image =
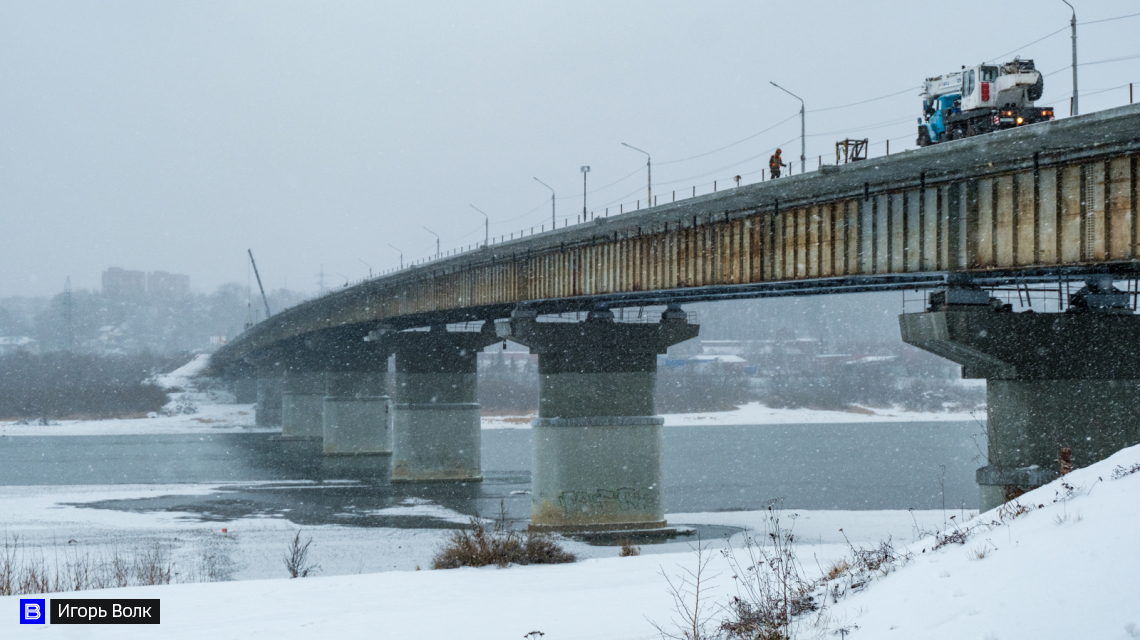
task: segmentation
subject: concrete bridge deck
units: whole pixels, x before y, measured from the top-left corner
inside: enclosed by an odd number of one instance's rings
[[[283,311],[242,334],[218,353],[217,360],[235,359],[288,338],[339,327],[371,327],[381,323],[397,328],[506,317],[518,303],[530,303],[541,313],[588,310],[600,304],[628,306],[717,299],[844,292],[941,286],[954,274],[968,274],[981,283],[1047,280],[1093,272],[1138,273],[1137,161],[1140,156],[1140,104],[1084,116],[1035,125],[741,187],[501,243],[380,277]]]

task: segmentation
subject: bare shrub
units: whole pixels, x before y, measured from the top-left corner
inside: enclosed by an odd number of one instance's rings
[[[432,559],[432,569],[450,569],[462,567],[479,567],[493,565],[505,567],[511,564],[525,565],[536,564],[554,564],[574,562],[577,557],[563,549],[559,540],[550,535],[534,532],[519,532],[512,529],[501,501],[499,515],[488,529],[480,518],[472,518],[467,526],[452,533],[445,544]]]
[[[640,547],[634,546],[628,538],[620,540],[621,544],[619,553],[619,557],[626,557],[639,556],[641,552]]]
[[[232,546],[234,542],[231,536],[220,537],[212,536],[205,540],[199,550],[194,569],[196,573],[196,579],[200,582],[212,582],[231,581],[237,567],[232,558]]]
[[[1129,475],[1140,472],[1140,463],[1136,463],[1128,467],[1125,467],[1121,465],[1117,465],[1113,470],[1111,475],[1112,479],[1121,479]]]
[[[298,529],[283,558],[287,571],[291,578],[306,577],[320,569],[319,565],[309,562],[309,550],[312,543],[311,535],[302,542],[300,529]]]
[[[169,550],[165,545],[156,542],[149,546],[140,554],[135,556],[132,568],[137,585],[161,585],[170,583],[173,569],[172,564],[169,560]]]
[[[683,569],[683,573],[675,579],[662,572],[668,586],[668,590],[673,601],[674,618],[667,624],[662,625],[651,621],[661,636],[668,640],[712,640],[721,636],[721,631],[712,621],[719,608],[703,598],[704,592],[708,587],[708,583],[717,576],[708,576],[708,565],[713,557],[698,536],[697,545],[689,547],[696,553],[696,569]]]
[[[956,530],[943,532],[940,531],[935,533],[935,544],[932,550],[937,550],[945,546],[952,544],[958,544],[963,545],[967,542],[969,534],[969,530],[965,529],[954,529]]]
[[[733,571],[738,592],[727,605],[727,617],[719,627],[728,637],[752,640],[784,640],[792,638],[795,630],[793,624],[797,617],[819,609],[813,593],[817,584],[807,579],[794,548],[795,537],[792,528],[783,526],[778,503],[768,507],[765,519],[766,544],[758,543],[754,537],[746,536],[741,550],[729,549],[724,553]]]

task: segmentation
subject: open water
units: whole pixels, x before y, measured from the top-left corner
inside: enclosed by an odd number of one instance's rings
[[[531,464],[530,429],[500,429],[482,431],[483,482],[458,485],[391,485],[385,476],[360,476],[323,466],[317,447],[301,447],[272,440],[269,434],[0,437],[0,485],[100,485],[228,482],[223,491],[203,496],[179,496],[93,503],[90,507],[136,511],[172,510],[197,514],[204,519],[224,520],[253,515],[282,515],[300,525],[338,524],[358,526],[440,527],[439,519],[366,515],[343,521],[346,506],[359,513],[382,509],[410,498],[425,499],[466,515],[497,513],[501,503],[513,518],[528,517]],[[665,427],[665,505],[667,513],[760,509],[778,497],[788,509],[903,509],[976,508],[978,500],[974,474],[986,445],[982,426],[971,422]]]

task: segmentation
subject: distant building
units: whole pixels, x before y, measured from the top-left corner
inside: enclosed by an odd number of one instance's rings
[[[153,299],[166,301],[182,299],[189,295],[190,289],[189,275],[173,274],[163,271],[155,271],[148,274],[142,271],[128,270],[113,266],[102,273],[102,292],[105,297],[115,300],[131,299],[138,300],[148,296]]]
[[[178,300],[186,297],[190,293],[189,275],[173,274],[162,271],[156,271],[148,274],[146,278],[147,284],[147,292],[150,297],[168,300]]]
[[[140,299],[144,297],[147,289],[146,274],[141,271],[128,270],[116,267],[111,267],[102,273],[102,292],[105,297],[113,299]]]
[[[40,346],[39,342],[32,338],[25,336],[0,336],[0,355],[8,355],[21,352],[36,355],[40,353]]]

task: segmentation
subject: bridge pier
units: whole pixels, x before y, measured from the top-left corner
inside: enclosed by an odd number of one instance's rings
[[[323,414],[327,383],[327,371],[318,369],[314,370],[303,364],[295,363],[285,370],[282,387],[281,416],[282,433],[280,438],[288,440],[321,440],[323,436]]]
[[[252,365],[255,370],[255,426],[262,428],[280,427],[281,423],[282,395],[284,372],[285,368],[278,353],[272,349],[256,358],[247,359],[244,364]]]
[[[332,463],[340,466],[385,467],[389,465],[392,450],[387,368],[390,351],[374,343],[362,341],[338,359],[334,369],[327,374],[327,394],[323,400],[323,455],[331,457],[349,457],[362,459],[351,463],[343,461]],[[378,458],[369,461],[362,458]]]
[[[509,321],[499,324],[499,335],[524,345],[538,355],[540,382],[539,416],[533,421],[532,510],[531,529],[542,531],[620,531],[666,527],[662,497],[663,418],[657,417],[654,404],[657,357],[670,346],[697,336],[700,327],[689,324],[681,308],[669,308],[660,324],[616,324],[609,310],[592,311],[584,323],[539,323],[530,310],[517,309]]]
[[[487,322],[481,332],[448,332],[445,325],[436,325],[426,332],[411,331],[389,334],[396,357],[396,367],[392,413],[392,482],[481,481],[481,424],[480,407],[477,401],[477,355],[483,348],[500,340],[493,330],[493,323]]]
[[[899,316],[903,341],[964,365],[962,377],[987,379],[987,465],[977,470],[981,511],[992,509],[1056,478],[1061,473],[1062,458],[1070,458],[1072,466],[1081,467],[1103,459],[1123,448],[1140,443],[1140,318],[1131,313],[1127,295],[1112,287],[1111,278],[1092,282],[1074,296],[1069,311],[1062,313],[1014,313],[980,289],[959,288],[933,294],[929,311]]]

